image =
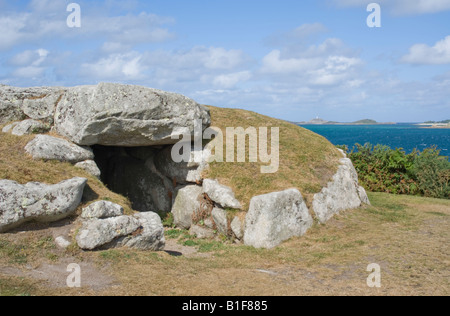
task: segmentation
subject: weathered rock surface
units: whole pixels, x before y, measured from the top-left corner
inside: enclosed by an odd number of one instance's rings
[[[362,186],[359,186],[358,189],[358,194],[360,198],[362,203],[367,205],[371,205],[371,204],[366,191]]]
[[[202,172],[208,168],[208,160],[212,153],[207,149],[198,152],[198,157],[202,157],[200,162],[195,162],[194,155],[196,155],[195,150],[192,145],[191,157],[191,161],[187,163],[185,162],[178,163],[174,162],[171,156],[172,146],[169,146],[156,154],[155,159],[155,166],[164,176],[178,184],[200,183],[203,179]]]
[[[64,162],[77,163],[83,161],[94,159],[94,155],[91,149],[78,146],[60,138],[57,138],[46,135],[37,135],[33,140],[29,142],[25,148],[26,152],[30,154],[35,159],[56,160]]]
[[[84,219],[102,219],[121,216],[124,215],[124,211],[123,207],[117,204],[107,201],[99,201],[91,204],[82,210],[82,215],[80,216]]]
[[[258,196],[251,199],[249,211],[246,217],[246,224],[244,236],[244,243],[255,248],[273,248],[290,238],[303,236],[306,232],[313,224],[313,220],[311,216],[300,192],[296,189],[289,189],[289,190]]]
[[[101,83],[95,86],[81,86],[68,89],[58,104],[55,114],[55,124],[56,130],[59,134],[68,138],[75,143],[81,145],[95,145],[135,147],[142,146],[164,145],[177,143],[179,139],[172,139],[172,136],[194,133],[194,119],[201,119],[205,129],[210,123],[210,118],[208,110],[194,101],[181,95],[144,87],[106,83]]]
[[[95,219],[84,222],[82,227],[76,237],[77,244],[81,249],[88,250],[93,250],[109,243],[117,238],[129,235],[138,230],[140,226],[138,219],[128,216],[121,216],[105,219]]]
[[[164,229],[160,217],[155,213],[150,212],[137,214],[133,216],[124,216],[112,217],[104,219],[95,219],[84,221],[83,226],[76,237],[77,244],[81,249],[88,250],[94,250],[100,248],[112,248],[125,247],[142,250],[147,250],[158,251],[164,249],[165,244]]]
[[[202,193],[202,187],[195,185],[189,185],[178,189],[175,192],[174,201],[172,209],[172,213],[174,218],[174,224],[178,227],[186,229],[190,228],[192,224],[192,218],[195,212],[196,212],[200,209],[200,205],[199,198]]]
[[[52,222],[60,220],[73,214],[80,203],[82,198],[83,192],[87,179],[83,178],[75,178],[53,185],[49,185],[38,183],[30,183],[23,185],[13,181],[7,180],[0,180],[0,233],[14,228],[28,221]]]
[[[218,232],[225,235],[228,235],[228,225],[227,212],[224,210],[220,208],[215,207],[212,211],[211,215],[216,225]]]
[[[95,161],[91,160],[87,160],[75,164],[75,167],[85,170],[88,173],[99,179],[101,178],[101,172],[97,165]]]
[[[47,125],[39,121],[33,120],[29,119],[31,120],[26,120],[19,122],[15,122],[6,126],[2,129],[2,132],[7,133],[11,132],[13,135],[20,136],[32,134],[44,133],[48,132],[50,128],[49,125]]]
[[[217,180],[205,179],[203,183],[203,192],[207,194],[211,200],[218,204],[224,208],[241,209],[241,205],[239,201],[235,197],[234,193],[231,188],[220,184]]]
[[[239,217],[235,216],[230,225],[231,229],[233,233],[237,239],[242,240],[244,236],[244,229],[243,224]]]
[[[57,87],[22,88],[0,85],[0,124],[4,124],[13,121],[19,121],[28,117],[37,120],[41,120],[47,123],[52,123],[55,110],[58,103],[66,89]]]
[[[132,216],[137,219],[139,223],[139,227],[137,231],[133,234],[125,237],[120,238],[112,245],[115,247],[124,247],[136,249],[140,250],[153,251],[160,251],[164,249],[165,245],[164,228],[161,219],[158,214],[151,212],[144,213],[140,213]]]
[[[336,214],[343,210],[356,208],[360,207],[362,203],[362,198],[365,202],[370,203],[364,191],[360,189],[358,182],[358,175],[350,159],[344,158],[340,160],[340,164],[338,171],[326,188],[323,188],[321,192],[315,195],[313,201],[313,208],[314,212],[321,223],[325,223]]]

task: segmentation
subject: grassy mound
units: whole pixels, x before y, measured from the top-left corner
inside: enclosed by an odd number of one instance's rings
[[[218,179],[220,183],[230,186],[234,191],[238,200],[243,204],[244,209],[248,207],[250,199],[254,196],[294,188],[299,189],[310,205],[313,194],[318,193],[331,179],[337,170],[340,154],[332,144],[323,137],[296,125],[252,112],[244,110],[209,107],[211,112],[212,126],[221,129],[226,140],[226,127],[241,127],[245,129],[249,127],[267,127],[270,131],[270,127],[279,127],[280,131],[279,140],[279,171],[273,174],[264,174],[260,173],[260,167],[269,164],[260,162],[250,164],[247,153],[245,163],[212,163],[205,175],[208,178]],[[270,139],[267,146],[270,148]],[[248,139],[246,147],[248,150]]]
[[[212,119],[212,126],[219,128],[224,132],[224,145],[227,127],[257,128],[264,127],[270,128],[275,127],[280,128],[279,165],[278,172],[271,174],[262,174],[260,168],[269,164],[260,162],[254,163],[248,162],[248,139],[247,146],[246,163],[212,163],[210,169],[206,171],[205,177],[209,178],[218,179],[221,183],[232,187],[245,210],[247,209],[251,198],[257,195],[293,188],[298,188],[302,193],[310,206],[313,194],[318,193],[330,180],[337,170],[338,162],[340,155],[334,146],[323,137],[293,124],[244,110],[210,107]],[[132,212],[130,201],[118,194],[113,193],[102,183],[94,177],[68,163],[49,161],[34,160],[25,152],[24,147],[34,136],[19,137],[4,133],[0,133],[0,179],[14,180],[22,184],[32,181],[53,184],[78,176],[88,178],[88,200],[83,201],[82,207],[94,201],[106,199],[124,206],[127,213]],[[270,138],[267,146],[270,151]]]

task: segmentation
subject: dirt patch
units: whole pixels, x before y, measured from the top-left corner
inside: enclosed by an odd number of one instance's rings
[[[68,288],[67,280],[73,271],[74,270],[68,269],[69,265],[75,263],[79,265],[80,269],[80,275],[81,287],[87,289],[92,290],[96,292],[105,290],[113,286],[118,284],[115,278],[108,273],[106,267],[100,268],[96,267],[95,264],[86,262],[80,262],[75,258],[62,258],[59,262],[50,264],[51,263],[44,263],[35,268],[28,266],[25,268],[20,269],[15,267],[0,267],[0,275],[19,277],[23,277],[39,281],[41,286],[56,289]]]

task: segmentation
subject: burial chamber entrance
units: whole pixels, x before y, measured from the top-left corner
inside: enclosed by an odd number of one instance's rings
[[[155,212],[161,215],[171,211],[172,205],[173,193],[177,184],[175,178],[171,179],[171,175],[167,173],[168,167],[172,162],[167,160],[170,156],[171,146],[133,147],[112,147],[95,145],[92,146],[95,156],[95,160],[101,172],[101,181],[112,191],[126,197],[131,201],[133,209],[140,212]],[[177,166],[182,169],[181,165]]]

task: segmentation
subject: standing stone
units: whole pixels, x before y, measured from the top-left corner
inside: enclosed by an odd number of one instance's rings
[[[350,159],[345,158],[340,160],[340,165],[337,172],[327,187],[323,188],[321,192],[315,195],[313,199],[313,208],[314,212],[321,223],[325,223],[326,222],[341,211],[348,209],[354,209],[360,207],[362,202],[360,197],[363,197],[366,202],[370,203],[366,195],[360,189],[358,182],[358,175]]]
[[[174,218],[174,224],[178,227],[185,229],[189,229],[192,224],[192,220],[194,213],[198,211],[201,207],[199,199],[202,193],[202,187],[195,185],[189,185],[179,189],[175,191],[174,202],[172,209],[172,213]]]
[[[231,229],[237,239],[242,240],[244,233],[243,225],[240,219],[236,216],[231,223]]]
[[[244,244],[258,248],[273,248],[290,238],[303,236],[306,232],[313,224],[313,220],[311,216],[300,192],[296,189],[291,189],[281,192],[272,193],[255,197],[251,199],[249,211],[246,217],[246,225],[244,239]]]
[[[204,129],[210,125],[210,116],[208,110],[191,99],[178,94],[137,86],[103,83],[94,86],[81,86],[68,89],[58,104],[55,115],[55,124],[56,130],[59,134],[68,138],[75,143],[81,145],[94,145],[134,147],[174,144],[179,141],[178,136],[185,134],[194,135],[194,120],[201,120]]]
[[[28,221],[34,220],[41,222],[55,222],[72,215],[80,204],[87,179],[83,178],[74,178],[55,185],[48,185],[34,182],[23,185],[13,181],[7,180],[0,180],[0,233],[14,228]]]
[[[212,211],[211,215],[216,225],[218,232],[225,235],[228,235],[228,225],[227,212],[224,210],[220,208],[215,207]]]

